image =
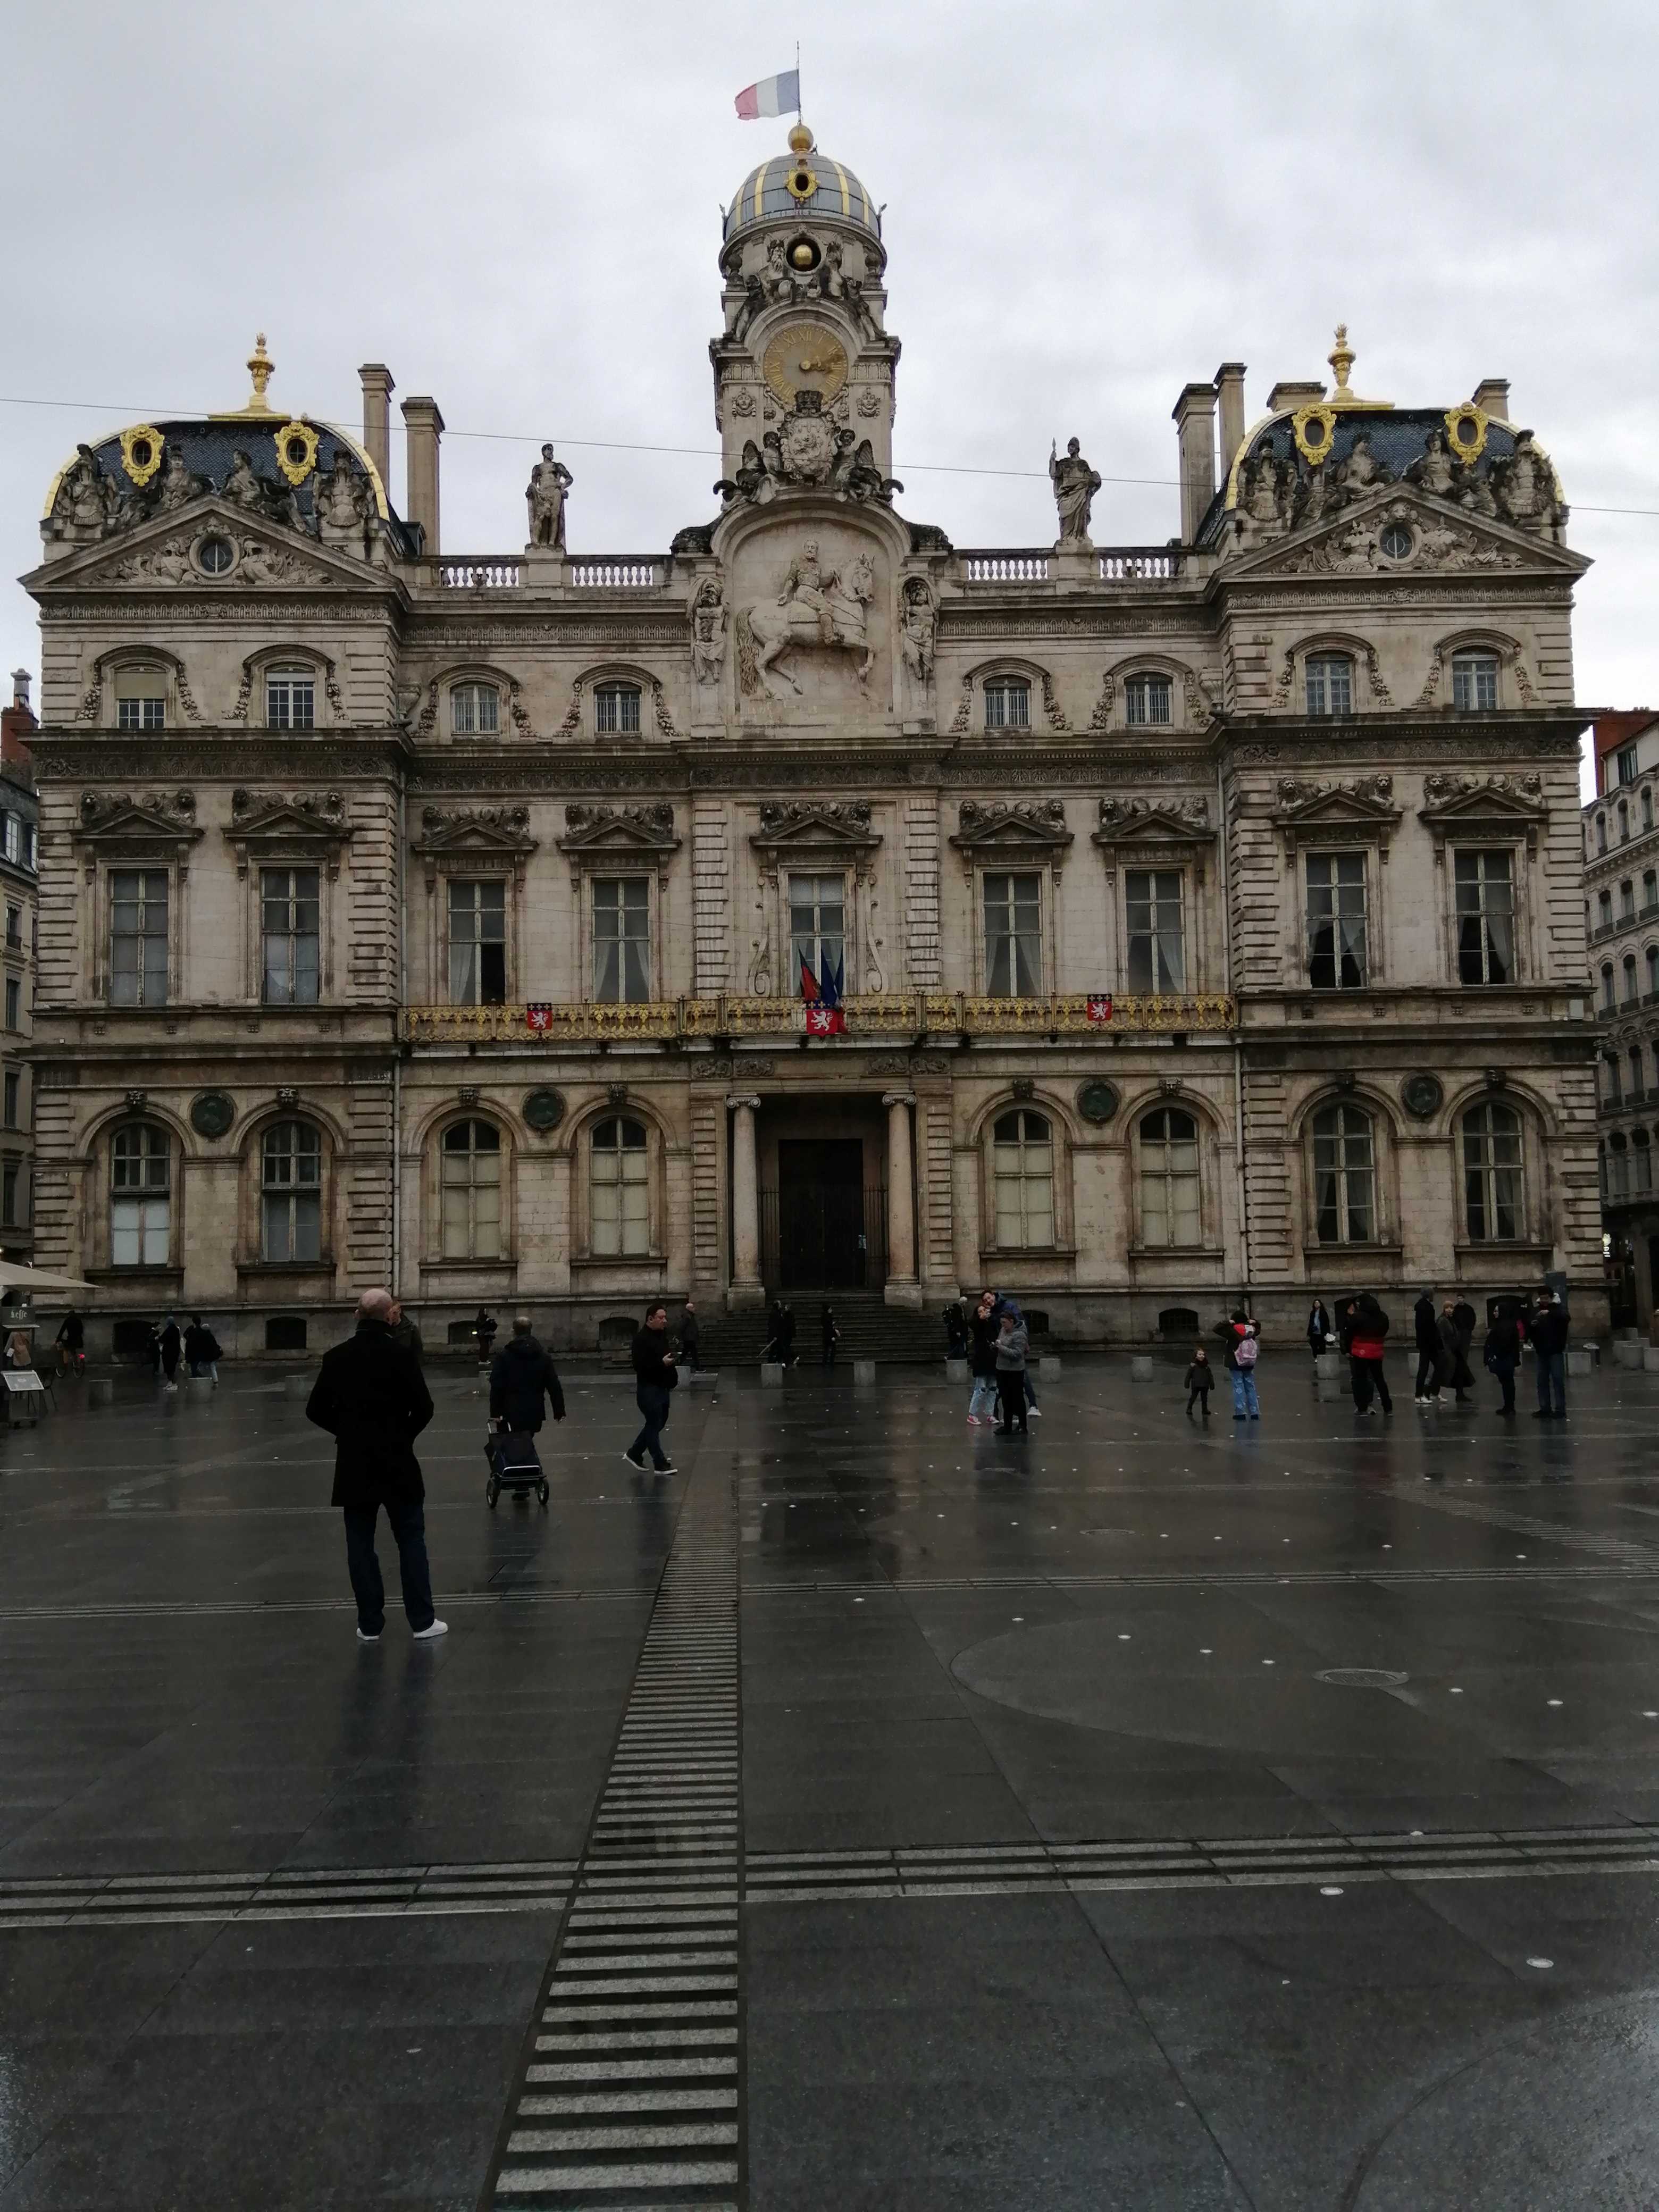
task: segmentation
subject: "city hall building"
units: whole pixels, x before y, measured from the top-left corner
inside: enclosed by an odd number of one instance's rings
[[[773,1293],[893,1308],[887,1342],[942,1349],[937,1309],[985,1282],[1015,1293],[1062,1340],[1184,1337],[1244,1294],[1272,1330],[1299,1334],[1310,1301],[1374,1285],[1402,1320],[1419,1285],[1480,1296],[1565,1274],[1583,1328],[1605,1317],[1570,624],[1577,576],[1559,482],[1502,384],[1367,399],[1339,330],[1331,382],[1279,382],[1249,419],[1242,364],[1183,388],[1175,409],[1181,532],[1157,546],[1096,544],[1088,424],[1057,454],[1025,548],[959,548],[894,478],[897,358],[878,212],[863,182],[798,126],[731,199],[719,244],[712,399],[724,457],[714,497],[658,551],[614,555],[550,446],[493,552],[452,552],[441,537],[440,406],[406,398],[407,513],[387,499],[392,374],[365,367],[362,435],[274,404],[262,340],[247,403],[221,416],[138,423],[78,448],[46,489],[33,593],[42,623],[35,1202],[38,1260],[97,1283],[99,1329],[195,1308],[244,1353],[327,1341],[361,1285],[391,1281],[439,1342],[478,1305],[530,1307],[554,1344],[591,1346],[657,1297],[694,1297],[735,1347]]]

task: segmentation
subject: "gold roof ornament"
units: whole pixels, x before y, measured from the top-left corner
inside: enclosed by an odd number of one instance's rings
[[[806,158],[814,149],[815,143],[812,131],[799,120],[789,131],[787,141],[794,158],[784,179],[785,187],[798,204],[809,201],[818,190],[818,178]]]
[[[1334,386],[1324,404],[1334,409],[1364,407],[1373,409],[1391,409],[1394,403],[1362,398],[1349,388],[1349,379],[1357,355],[1349,342],[1346,323],[1342,321],[1335,326],[1334,348],[1328,359],[1334,378]]]
[[[213,415],[209,420],[226,421],[252,418],[276,419],[277,411],[271,407],[265,396],[266,387],[274,371],[274,363],[267,354],[265,334],[262,331],[257,334],[254,349],[246,364],[252,381],[251,397],[241,409]]]

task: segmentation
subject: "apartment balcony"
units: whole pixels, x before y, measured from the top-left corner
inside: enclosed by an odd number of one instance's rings
[[[496,1043],[606,1046],[614,1043],[727,1042],[735,1039],[801,1037],[808,1035],[806,1006],[797,998],[727,995],[628,1004],[568,1002],[492,1006],[410,1006],[400,1016],[400,1035],[410,1044]],[[1237,1024],[1236,1000],[1222,994],[1128,996],[1106,1001],[1084,994],[1010,999],[961,993],[853,994],[844,1002],[845,1036],[850,1041],[1026,1037],[1054,1041],[1094,1036],[1150,1036],[1230,1031]]]

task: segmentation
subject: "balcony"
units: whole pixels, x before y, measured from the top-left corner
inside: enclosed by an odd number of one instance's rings
[[[410,1006],[400,1014],[400,1036],[410,1044],[485,1042],[560,1045],[692,1042],[805,1036],[805,1008],[799,999],[731,996],[627,1004],[565,1002],[536,1006],[534,1027],[528,1006]],[[1237,1022],[1235,1000],[1222,994],[1116,997],[1109,1021],[1091,1020],[1085,994],[1024,999],[928,993],[852,995],[845,1001],[846,1034],[850,1041],[912,1040],[927,1036],[992,1040],[1017,1036],[1069,1040],[1088,1036],[1228,1032]]]
[[[1051,548],[1031,549],[988,549],[961,551],[957,557],[962,580],[968,585],[1026,586],[1048,583],[1055,572],[1054,555]],[[1097,580],[1134,586],[1175,581],[1179,576],[1183,554],[1179,547],[1156,546],[1093,549],[1094,574]]]
[[[664,589],[668,583],[673,556],[658,554],[561,556],[551,553],[428,556],[419,564],[427,582],[444,592],[491,593],[544,588],[648,592]],[[1010,587],[1048,586],[1061,572],[1053,548],[965,550],[957,555],[957,574],[963,585]],[[1088,570],[1082,580],[1135,588],[1177,581],[1185,556],[1182,548],[1161,545],[1089,549],[1083,556]]]

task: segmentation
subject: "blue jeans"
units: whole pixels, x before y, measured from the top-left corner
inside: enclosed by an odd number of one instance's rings
[[[1234,1369],[1230,1371],[1232,1387],[1234,1414],[1238,1417],[1259,1417],[1259,1404],[1253,1373],[1241,1369]]]
[[[654,1468],[663,1471],[670,1464],[661,1443],[661,1433],[668,1420],[670,1410],[670,1391],[641,1384],[636,1391],[636,1402],[644,1418],[643,1426],[629,1449],[629,1456],[637,1463],[648,1452]]]
[[[1565,1416],[1565,1354],[1560,1352],[1544,1353],[1540,1352],[1537,1357],[1537,1393],[1540,1409]],[[1552,1388],[1554,1401],[1552,1408]]]
[[[403,1601],[411,1630],[420,1631],[430,1626],[434,1617],[422,1503],[386,1503],[384,1508],[398,1551]],[[385,1621],[385,1591],[375,1547],[375,1528],[379,1506],[344,1507],[343,1513],[349,1570],[358,1610],[358,1625],[366,1635],[380,1635]]]
[[[988,1419],[993,1417],[997,1401],[997,1389],[994,1374],[975,1376],[968,1411],[969,1417]]]

